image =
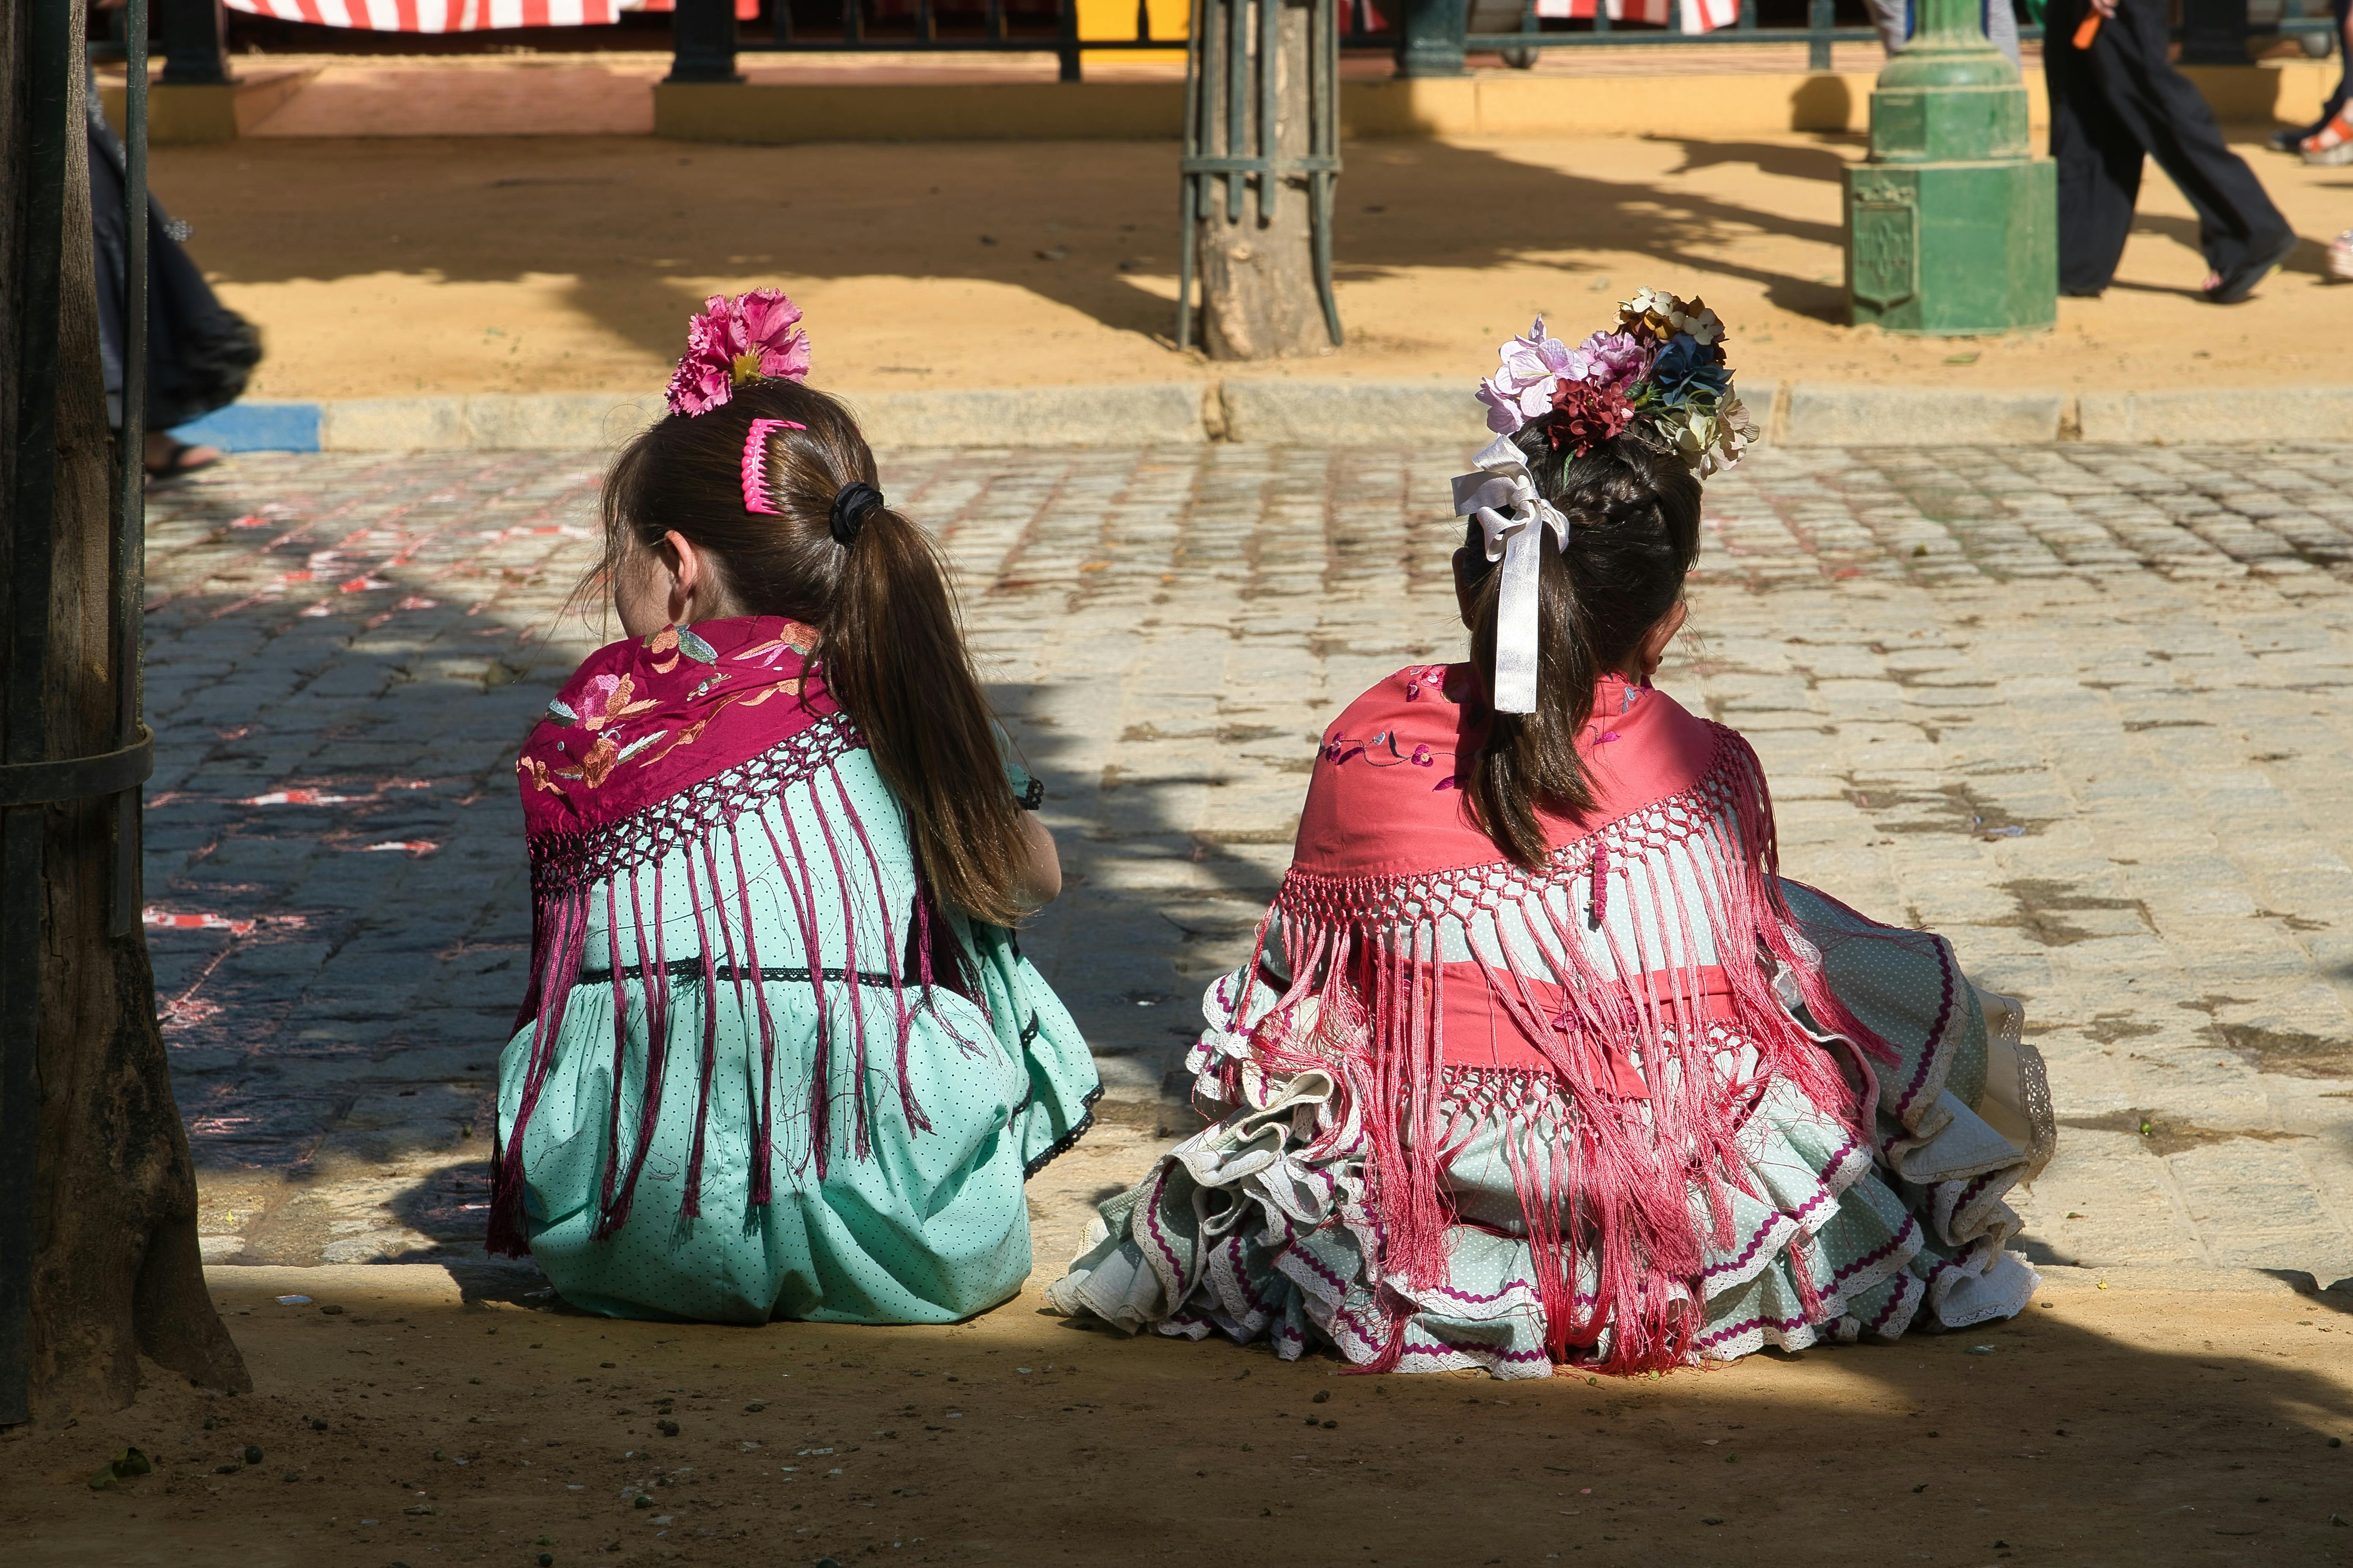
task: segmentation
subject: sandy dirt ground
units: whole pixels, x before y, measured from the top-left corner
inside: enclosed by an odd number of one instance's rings
[[[1172,344],[1176,265],[1175,146],[976,143],[752,148],[614,137],[266,141],[155,151],[153,187],[195,230],[190,247],[230,303],[262,324],[269,351],[251,394],[299,399],[477,392],[651,390],[665,379],[690,313],[707,292],[779,283],[808,308],[819,382],[849,390],[1165,381],[1219,374]],[[1703,296],[1731,321],[1739,367],[1750,375],[1998,389],[2346,384],[2353,378],[2353,289],[2324,281],[2323,246],[2353,219],[2353,171],[2311,169],[2249,143],[2242,148],[2307,243],[2250,304],[2218,309],[2194,294],[2203,274],[2189,208],[2153,168],[2117,285],[2097,300],[2063,300],[2055,331],[2003,340],[1906,340],[1842,325],[1840,169],[1863,152],[1858,139],[1787,136],[1732,142],[1620,139],[1551,142],[1369,142],[1348,146],[1335,233],[1346,350],[1243,373],[1394,381],[1478,376],[1498,342],[1539,311],[1580,334],[1635,288],[1656,283]]]
[[[132,1409],[58,1432],[0,1437],[0,1520],[16,1565],[627,1564],[673,1562],[738,1565],[1203,1561],[1314,1564],[1772,1563],[2330,1563],[2353,1548],[2353,1452],[2337,1445],[2353,1426],[2353,1315],[2291,1293],[2064,1289],[2007,1325],[1887,1345],[1820,1349],[1658,1379],[1499,1383],[1474,1375],[1347,1376],[1329,1359],[1283,1364],[1261,1348],[1118,1337],[1046,1315],[1035,1289],[961,1327],[879,1330],[783,1323],[752,1329],[611,1321],[575,1314],[491,1277],[414,1266],[215,1268],[213,1291],[255,1373],[251,1394],[216,1398],[158,1384]],[[132,1444],[153,1459],[153,1473],[91,1489],[91,1473]]]

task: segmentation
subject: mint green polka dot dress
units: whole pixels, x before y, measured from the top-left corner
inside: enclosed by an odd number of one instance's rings
[[[590,890],[580,967],[522,1138],[522,1213],[531,1254],[565,1301],[607,1316],[751,1323],[779,1318],[856,1323],[940,1323],[964,1319],[1015,1294],[1032,1264],[1024,1180],[1085,1131],[1100,1080],[1074,1023],[1009,931],[943,911],[929,914],[934,985],[924,986],[915,862],[898,802],[863,749],[848,752],[738,817]],[[526,1024],[501,1054],[500,1132],[504,1149],[527,1092],[534,1028]]]

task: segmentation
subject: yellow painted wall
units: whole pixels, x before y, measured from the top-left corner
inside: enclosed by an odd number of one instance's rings
[[[1859,132],[1867,130],[1873,76],[1866,73],[1765,73],[1713,77],[1550,77],[1497,73],[1474,77],[1343,82],[1340,105],[1344,137],[1673,135],[1722,136],[1796,131]],[[688,139],[776,142],[839,140],[1176,138],[1183,123],[1183,84],[1173,80],[875,86],[656,86],[656,134]],[[2311,118],[2334,79],[2335,62],[2294,61],[2263,68],[2189,68],[2221,121],[2243,126]],[[2039,70],[2026,82],[2038,153],[2048,108]]]
[[[1078,27],[1081,39],[1131,39],[1135,37],[1135,0],[1078,0]],[[1191,0],[1147,0],[1151,36],[1155,39],[1168,39],[1181,44],[1188,35]],[[1183,61],[1186,54],[1181,47],[1174,50],[1091,51],[1082,54],[1082,68],[1124,61]]]

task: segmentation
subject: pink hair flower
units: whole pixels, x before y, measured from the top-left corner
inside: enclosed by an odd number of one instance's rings
[[[1495,374],[1482,383],[1476,398],[1489,409],[1486,422],[1490,429],[1508,436],[1550,410],[1560,376],[1571,368],[1570,352],[1563,342],[1547,335],[1544,320],[1539,316],[1527,334],[1505,342],[1499,351],[1500,365]]]
[[[808,340],[801,326],[802,311],[780,290],[762,289],[736,297],[711,296],[702,313],[690,321],[688,347],[670,383],[666,398],[672,413],[691,416],[728,404],[736,387],[763,379],[805,380],[810,365]]]

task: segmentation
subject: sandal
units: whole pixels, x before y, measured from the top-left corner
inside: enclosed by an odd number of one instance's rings
[[[210,468],[220,461],[223,454],[215,448],[173,440],[160,460],[151,448],[143,465],[150,479],[175,479]]]
[[[2246,260],[2206,287],[2202,293],[2211,303],[2235,304],[2246,300],[2260,282],[2286,259],[2299,242],[2293,231],[2283,231],[2271,241],[2258,241]]]

